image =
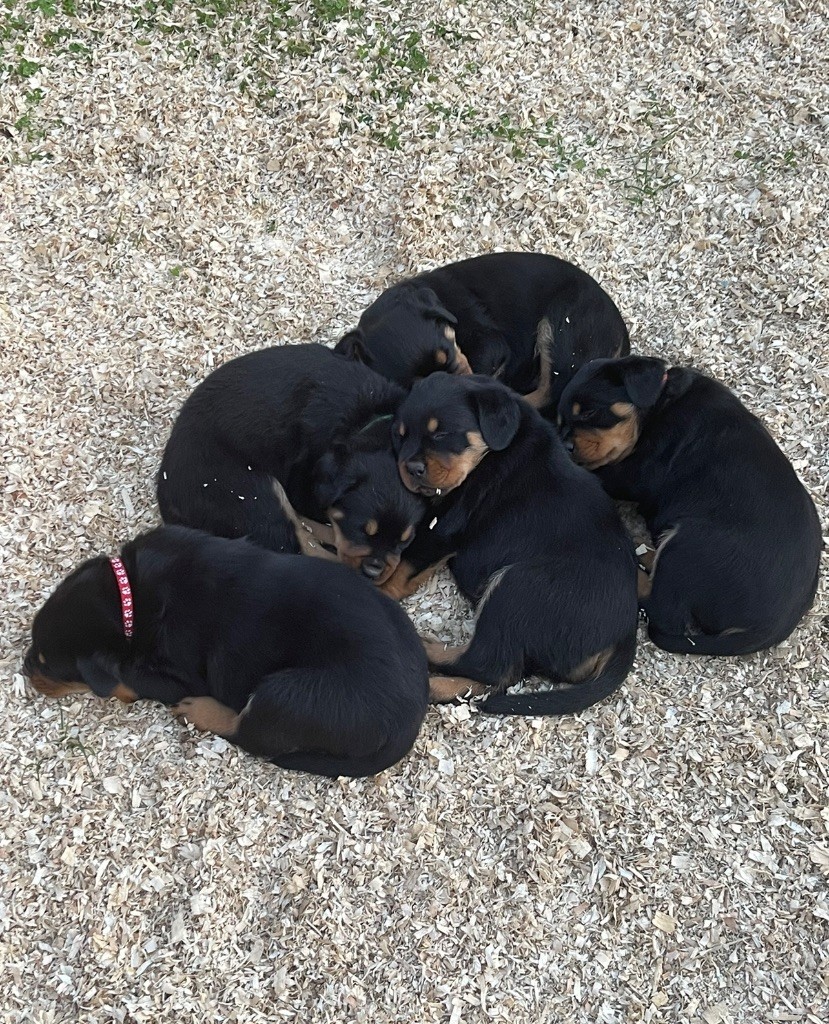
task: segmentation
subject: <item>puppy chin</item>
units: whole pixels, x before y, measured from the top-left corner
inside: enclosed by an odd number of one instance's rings
[[[400,558],[387,562],[387,567],[371,582],[377,587],[381,586],[393,575],[399,564]]]

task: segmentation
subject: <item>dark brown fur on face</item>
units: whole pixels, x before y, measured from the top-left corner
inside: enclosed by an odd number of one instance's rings
[[[470,644],[451,648],[430,644],[426,647],[433,673],[430,681],[432,701],[449,701],[464,693],[493,693],[482,707],[487,713],[556,714],[583,709],[613,692],[625,677],[634,656],[637,622],[635,560],[631,544],[609,498],[590,474],[571,463],[552,428],[523,400],[501,384],[484,378],[435,374],[415,384],[398,411],[393,434],[401,475],[410,487],[429,494],[441,489],[429,527],[419,528],[398,569],[384,589],[394,596],[405,596],[443,560],[451,559],[450,568],[463,593],[477,605],[477,624]],[[571,689],[534,695],[505,696],[498,693],[530,672],[574,685]]]
[[[580,365],[592,358],[629,352],[628,332],[615,304],[592,278],[575,266],[542,253],[491,253],[433,270],[390,286],[362,315],[358,327],[341,338],[335,351],[362,362],[407,388],[429,374],[440,370],[456,374],[485,374],[501,380],[537,408],[553,410],[566,383]]]
[[[639,571],[638,596],[652,642],[674,654],[743,655],[770,647],[787,638],[814,600],[822,542],[814,505],[789,463],[761,422],[723,385],[690,368],[669,367],[659,359],[638,356],[617,360],[597,360],[582,367],[561,396],[560,419],[563,439],[571,441],[576,460],[593,470],[611,497],[638,503],[657,546],[650,567]]]
[[[424,488],[446,493],[459,486],[476,467],[489,449],[479,432],[471,431],[466,434],[468,447],[460,453],[441,453],[425,450],[424,457],[426,472],[420,481],[415,481],[404,465],[400,466],[401,479],[407,488],[416,493]]]
[[[593,470],[620,461],[628,456],[633,450],[639,437],[639,415],[635,407],[629,402],[614,402],[609,408],[611,414],[619,419],[617,423],[604,428],[574,427],[572,432],[573,450],[576,461],[588,469]]]

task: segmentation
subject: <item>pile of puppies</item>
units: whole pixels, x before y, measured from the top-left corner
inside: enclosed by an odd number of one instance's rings
[[[186,401],[173,428],[156,481],[163,526],[125,545],[118,557],[86,561],[57,588],[36,617],[24,668],[35,688],[51,696],[89,689],[100,696],[163,701],[179,716],[283,767],[328,775],[373,775],[405,756],[415,739],[429,703],[486,694],[481,711],[500,714],[560,714],[584,709],[617,690],[632,666],[640,611],[654,643],[675,653],[745,654],[779,643],[792,631],[815,597],[821,540],[816,510],[794,471],[762,424],[722,385],[698,372],[630,353],[627,329],[614,303],[589,274],[544,254],[501,253],[477,257],[402,281],[382,293],[333,351],[316,344],[271,348],[234,359],[211,374]],[[478,614],[471,642],[455,649],[420,638],[398,604],[446,563]],[[639,562],[612,499],[636,501],[656,543]],[[531,673],[563,685],[545,692],[510,694],[505,689]]]

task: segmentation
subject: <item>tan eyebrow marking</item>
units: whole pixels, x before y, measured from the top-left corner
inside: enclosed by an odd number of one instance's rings
[[[431,433],[435,432],[438,428],[438,421],[436,417],[431,417],[427,423],[427,430]]]
[[[443,350],[438,350],[435,355],[435,360],[438,365],[445,365],[448,361],[448,357],[447,353]]]
[[[404,531],[401,536],[401,541],[408,542],[411,538],[413,536],[414,530],[413,526],[409,525]]]
[[[407,429],[405,425],[401,422],[398,427],[398,432],[399,436],[403,437],[406,435]]]
[[[572,415],[578,415],[581,411],[581,403],[575,402],[572,407]]]
[[[376,520],[370,519],[365,525],[364,529],[365,533],[369,536],[373,536],[377,534],[379,528]]]
[[[444,328],[444,335],[447,340],[454,341],[456,336],[455,331],[452,326],[446,325]]]

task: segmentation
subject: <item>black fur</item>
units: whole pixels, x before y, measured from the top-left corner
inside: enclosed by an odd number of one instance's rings
[[[274,555],[240,540],[225,540],[181,527],[162,527],[125,544],[121,554],[133,593],[135,620],[133,639],[124,637],[118,591],[108,558],[98,557],[85,562],[60,584],[35,617],[24,670],[42,692],[51,693],[50,684],[82,684],[98,695],[157,700],[173,706],[188,697],[211,696],[241,715],[236,733],[226,737],[244,749],[288,768],[329,776],[375,774],[392,765],[410,750],[426,711],[428,688],[426,659],[414,629],[401,608],[342,566],[290,555]]]
[[[495,376],[520,393],[528,393],[537,385],[540,370],[537,349],[541,318],[549,320],[550,334],[543,343],[549,346],[552,374],[546,407],[555,408],[563,388],[581,364],[596,357],[628,354],[630,346],[627,329],[615,304],[593,278],[573,264],[546,254],[513,252],[488,254],[451,264],[403,281],[385,290],[361,317],[357,329],[345,335],[336,350],[364,362],[404,387],[438,369],[458,373],[456,353],[445,328],[454,327],[456,342],[474,372]]]
[[[164,522],[185,525],[230,538],[243,537],[274,551],[295,553],[299,550],[295,531],[274,490],[274,479],[284,487],[291,505],[302,515],[323,521],[335,507],[338,527],[350,547],[359,551],[350,561],[379,580],[396,565],[405,543],[401,538],[423,515],[423,504],[401,486],[389,440],[389,422],[404,393],[367,367],[340,357],[319,344],[269,348],[234,359],[213,372],[187,399],[173,428],[157,478],[157,498]],[[371,537],[365,533],[365,525],[373,519],[379,528]]]
[[[432,524],[421,526],[401,565],[412,577],[454,552],[449,566],[463,593],[481,608],[469,649],[449,665],[432,665],[433,671],[474,680],[500,690],[532,673],[564,682],[593,655],[609,650],[606,664],[595,676],[566,689],[529,694],[491,696],[482,706],[490,713],[558,714],[580,710],[611,694],[624,680],[634,658],[637,626],[636,563],[632,545],[612,503],[592,475],[573,465],[551,425],[506,387],[487,378],[436,373],[415,384],[398,411],[393,431],[401,475],[407,485],[431,495],[439,481],[431,475],[430,460],[453,464],[481,434],[488,450],[466,478],[432,505]]]
[[[634,405],[639,437],[630,455],[596,470],[598,477],[612,497],[637,502],[656,543],[676,530],[660,551],[648,594],[641,599],[652,641],[673,653],[736,655],[750,653],[783,642],[812,604],[816,591],[822,539],[819,521],[811,498],[763,424],[725,386],[690,368],[669,368],[661,360],[639,357],[617,360],[599,360],[584,367],[567,388],[561,403],[562,429],[579,451],[579,436],[618,425],[619,418],[609,408],[617,402]]]

